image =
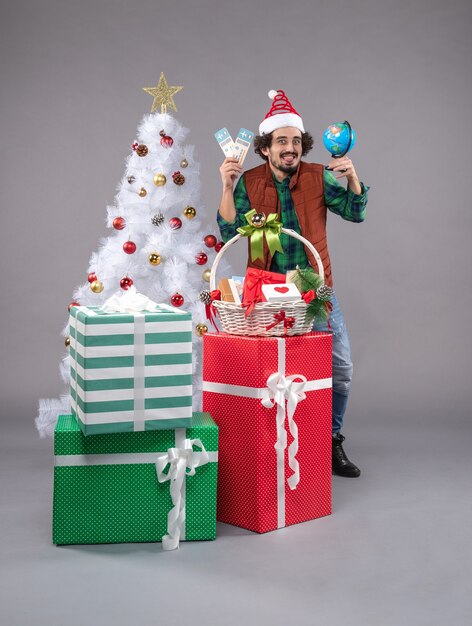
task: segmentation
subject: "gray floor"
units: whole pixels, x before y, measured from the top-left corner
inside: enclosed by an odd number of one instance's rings
[[[362,464],[363,474],[359,480],[334,478],[334,515],[261,536],[220,523],[216,542],[182,543],[179,552],[163,553],[159,544],[53,547],[50,536],[52,483],[51,441],[39,441],[30,423],[3,424],[1,446],[2,517],[1,522],[1,623],[9,626],[110,625],[192,624],[210,626],[299,624],[303,625],[398,626],[466,625],[471,623],[471,500],[470,485],[472,470],[466,430],[435,427],[414,431],[400,425],[371,429],[359,424],[350,438],[349,453]]]

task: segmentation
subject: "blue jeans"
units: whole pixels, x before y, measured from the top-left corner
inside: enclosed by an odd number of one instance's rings
[[[333,434],[340,432],[343,424],[344,416],[347,406],[349,392],[352,378],[353,368],[349,338],[343,314],[334,293],[331,302],[333,307],[329,320],[333,335],[332,358],[333,382],[332,421],[332,430]],[[313,330],[322,331],[329,331],[327,322],[313,324]]]

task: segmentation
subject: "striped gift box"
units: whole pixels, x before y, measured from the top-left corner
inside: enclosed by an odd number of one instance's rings
[[[79,306],[70,308],[70,320],[71,400],[72,410],[84,434],[94,434],[190,427],[192,415],[192,323],[191,314],[160,303],[155,310],[138,313],[105,313],[98,307]]]

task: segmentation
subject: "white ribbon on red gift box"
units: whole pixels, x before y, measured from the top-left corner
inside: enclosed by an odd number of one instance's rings
[[[291,435],[292,433],[293,440],[288,449],[289,466],[294,473],[286,480],[292,491],[298,485],[300,478],[299,462],[296,458],[298,447],[298,428],[293,417],[298,402],[306,398],[303,389],[307,379],[303,376],[293,376],[287,377],[278,373],[270,375],[267,381],[267,388],[261,401],[262,405],[267,408],[277,405],[276,421],[277,427],[277,439],[274,446],[277,454],[278,500],[278,527],[285,527],[285,489],[284,480],[285,450],[287,446],[287,432],[285,428],[286,417]],[[303,379],[300,383],[293,382],[298,378]],[[287,401],[287,415],[284,407]]]
[[[193,476],[197,467],[204,465],[210,461],[210,457],[200,439],[189,439],[185,438],[179,447],[169,448],[166,454],[157,457],[156,464],[157,478],[160,483],[170,480],[170,493],[174,507],[168,512],[167,534],[162,537],[162,546],[164,550],[173,550],[178,548],[183,528],[185,528],[186,511],[185,500],[185,476]],[[193,446],[200,448],[199,452],[193,451]],[[167,473],[164,471],[169,464],[169,469]]]
[[[286,362],[286,339],[273,337],[277,341],[278,353],[278,371],[268,377],[266,387],[260,388],[203,381],[203,391],[232,395],[256,399],[260,399],[262,404],[266,408],[271,408],[277,405],[276,421],[277,425],[277,439],[274,445],[277,456],[277,494],[278,528],[285,527],[285,450],[287,446],[287,431],[285,425],[286,419],[293,440],[288,449],[289,461],[289,466],[294,473],[286,480],[291,490],[295,489],[300,480],[300,472],[299,463],[296,457],[298,449],[298,428],[294,420],[294,416],[298,403],[306,398],[306,392],[332,388],[332,378],[328,378],[308,381],[304,375],[285,376]]]

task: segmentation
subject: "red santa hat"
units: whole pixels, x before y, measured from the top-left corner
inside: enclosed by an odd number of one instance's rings
[[[271,90],[268,94],[269,98],[273,101],[271,108],[259,126],[259,135],[268,134],[277,129],[285,127],[294,127],[299,129],[302,133],[305,132],[302,119],[298,112],[295,110],[285,94],[283,90]]]

